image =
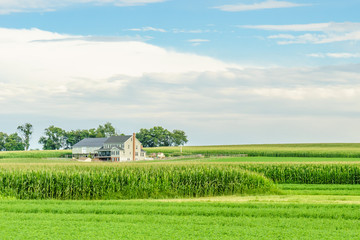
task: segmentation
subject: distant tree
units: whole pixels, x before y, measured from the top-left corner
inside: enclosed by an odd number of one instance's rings
[[[96,130],[96,136],[97,138],[106,137],[114,136],[118,135],[115,129],[110,122],[108,122],[103,125],[99,125],[97,129]]]
[[[25,146],[21,138],[17,133],[12,133],[14,134],[10,134],[5,140],[5,144],[4,144],[6,151],[15,151],[24,150],[25,148]]]
[[[89,133],[88,130],[72,130],[65,133],[66,141],[66,148],[70,148],[78,142],[85,138],[89,137]]]
[[[65,130],[62,129],[54,126],[53,125],[45,129],[45,136],[42,136],[39,141],[39,143],[43,145],[43,149],[46,150],[56,150],[67,147],[66,146],[66,134]]]
[[[180,130],[173,130],[171,137],[172,140],[171,141],[172,144],[170,145],[177,146],[183,145],[188,142],[187,136],[186,135],[184,131]]]
[[[6,151],[5,144],[6,140],[8,137],[8,135],[6,133],[0,132],[0,151]]]
[[[137,137],[139,141],[143,144],[144,147],[158,147],[162,146],[181,145],[185,144],[188,141],[184,131],[178,130],[176,130],[172,133],[168,130],[160,126],[155,126],[155,127],[148,129],[143,129],[143,128],[137,133]]]
[[[26,123],[22,125],[17,127],[17,129],[19,132],[25,146],[25,150],[27,150],[29,149],[31,136],[33,132],[33,128],[32,124],[28,123]]]

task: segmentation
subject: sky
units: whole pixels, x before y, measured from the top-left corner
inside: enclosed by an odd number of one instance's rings
[[[168,0],[0,0],[0,131],[10,134],[16,131],[17,126],[29,122],[35,127],[30,148],[42,148],[37,142],[46,128],[52,125],[68,130],[96,128],[100,124],[111,122],[119,132],[127,134],[155,126],[162,126],[170,130],[180,129],[185,131],[189,139],[188,145],[342,142],[360,142],[360,2],[356,0],[291,0],[287,1],[265,0],[210,0],[206,1]]]

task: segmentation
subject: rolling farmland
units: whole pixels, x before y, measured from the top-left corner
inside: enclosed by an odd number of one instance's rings
[[[357,153],[356,144],[320,144],[298,144],[302,146],[276,145],[256,147],[257,156],[249,157],[218,157],[182,159],[125,163],[81,163],[61,158],[65,152],[38,152],[38,158],[32,153],[0,153],[0,236],[6,239],[44,239],[48,238],[55,239],[73,238],[80,239],[138,238],[153,239],[165,238],[180,239],[232,239],[241,237],[247,239],[355,239],[360,233],[358,226],[360,222],[360,162]],[[189,153],[193,154],[201,148],[201,154],[228,155],[245,153],[233,146],[222,146],[221,148],[203,147]],[[173,154],[174,150],[170,149],[164,151]],[[302,149],[308,156],[302,156]],[[324,154],[327,147],[329,155]],[[19,231],[18,225],[24,226]],[[159,149],[152,150],[157,153]],[[188,150],[184,147],[183,152]]]

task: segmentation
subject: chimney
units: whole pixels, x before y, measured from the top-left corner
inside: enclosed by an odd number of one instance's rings
[[[133,161],[135,161],[135,157],[136,145],[136,135],[137,134],[133,133],[133,140],[132,138],[133,142]]]

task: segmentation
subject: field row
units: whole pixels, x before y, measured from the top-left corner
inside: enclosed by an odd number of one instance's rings
[[[12,196],[21,199],[87,199],[150,198],[195,197],[208,196],[227,195],[251,193],[263,193],[272,192],[276,190],[272,181],[257,173],[252,172],[237,168],[207,165],[167,165],[143,166],[139,165],[127,166],[96,166],[86,167],[76,166],[59,166],[54,169],[29,169],[25,170],[20,168],[14,169],[0,169],[0,195],[7,196]]]
[[[169,156],[175,156],[201,154],[207,156],[222,155],[227,155],[248,154],[248,156],[288,157],[311,157],[340,158],[360,158],[360,143],[328,143],[326,144],[264,144],[242,145],[229,145],[207,146],[194,146],[172,147],[144,148],[148,154],[162,152]],[[57,150],[51,151],[30,151],[0,152],[0,159],[5,158],[55,158],[67,156],[71,156],[71,150]]]
[[[5,239],[89,239],[96,235],[98,239],[145,239],[157,239],[161,238],[178,239],[235,239],[240,236],[245,239],[357,239],[360,233],[359,227],[360,219],[359,215],[360,205],[306,204],[291,204],[232,203],[176,202],[126,201],[0,201],[0,235]]]
[[[286,157],[325,157],[332,158],[336,157],[347,158],[360,158],[360,143],[342,143],[334,144],[328,143],[330,144],[265,144],[243,145],[229,145],[207,146],[190,146],[180,147],[168,147],[148,148],[144,149],[149,153],[163,152],[169,155],[177,156],[182,155],[200,154],[209,155],[223,155],[246,154],[250,156]]]
[[[23,199],[112,199],[194,197],[276,192],[277,190],[273,182],[277,183],[300,184],[360,184],[360,164],[317,164],[255,163],[251,164],[245,163],[188,163],[120,164],[30,164],[0,164],[0,196],[12,196]]]

